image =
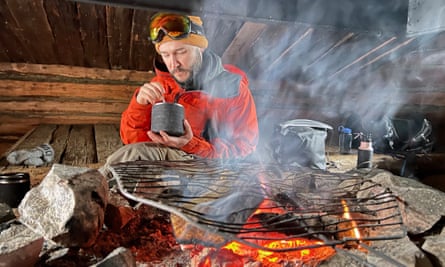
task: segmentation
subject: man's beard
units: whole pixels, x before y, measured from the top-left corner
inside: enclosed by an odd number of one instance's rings
[[[182,87],[187,88],[193,86],[193,83],[195,78],[201,69],[202,65],[202,55],[198,48],[195,53],[195,55],[193,59],[193,63],[191,69],[182,68],[180,67],[173,70],[171,74],[178,84],[179,83]],[[177,72],[188,72],[189,74],[188,79],[184,81],[180,81],[176,78],[175,73]]]

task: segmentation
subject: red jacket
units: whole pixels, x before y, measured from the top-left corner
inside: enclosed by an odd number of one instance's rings
[[[185,152],[206,158],[238,158],[247,156],[255,150],[258,140],[258,125],[255,104],[248,86],[248,80],[244,72],[232,65],[224,65],[224,70],[218,60],[221,71],[212,71],[205,74],[204,87],[200,90],[185,90],[175,81],[169,73],[156,69],[156,76],[151,80],[161,83],[165,90],[164,98],[166,102],[174,102],[176,96],[180,96],[177,102],[184,106],[185,116],[191,126],[194,135],[190,142],[181,148]],[[122,114],[120,131],[123,144],[150,141],[146,131],[150,130],[152,105],[142,105],[136,102],[137,89],[130,102],[128,107]]]

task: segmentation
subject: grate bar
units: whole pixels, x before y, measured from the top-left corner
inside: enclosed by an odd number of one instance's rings
[[[316,247],[345,245],[351,242],[397,239],[405,237],[406,233],[397,199],[389,189],[356,174],[330,173],[309,169],[290,169],[282,170],[280,166],[248,163],[231,163],[209,160],[195,160],[191,161],[137,161],[116,164],[110,167],[121,192],[127,198],[173,213],[184,221],[179,234],[182,242],[200,242],[205,245],[220,246],[219,238],[225,241],[237,241],[255,248],[277,252],[307,249]],[[300,238],[323,241],[319,244],[281,248],[271,248],[261,245],[262,241],[290,239]],[[359,230],[360,236],[353,235],[354,228]],[[207,235],[214,236],[211,241],[205,240]],[[349,218],[345,218],[345,209],[348,209]]]

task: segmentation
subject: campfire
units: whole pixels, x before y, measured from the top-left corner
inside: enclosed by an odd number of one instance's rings
[[[191,161],[137,161],[113,165],[112,169],[115,179],[107,181],[98,171],[59,165],[55,166],[40,184],[31,190],[19,206],[20,222],[8,223],[7,229],[1,232],[4,251],[12,251],[1,255],[9,259],[32,244],[38,264],[28,266],[88,266],[105,262],[125,267],[141,263],[144,267],[167,266],[187,267],[236,266],[252,267],[299,266],[414,266],[420,262],[425,266],[440,266],[442,246],[445,205],[444,193],[413,180],[396,176],[384,170],[354,170],[344,173],[252,163],[231,163],[207,160]],[[45,240],[44,248],[38,256],[43,236]],[[425,251],[435,256],[426,256]]]
[[[339,251],[346,254],[350,248],[358,248],[367,252],[375,252],[368,246],[374,240],[400,239],[406,236],[406,231],[396,197],[386,188],[361,176],[350,174],[336,174],[305,169],[281,170],[275,166],[262,165],[254,169],[248,164],[223,165],[219,162],[208,161],[178,162],[151,162],[142,161],[114,165],[113,170],[121,191],[127,198],[171,212],[173,228],[178,242],[185,248],[191,249],[195,266],[208,267],[225,261],[252,262],[260,262],[265,266],[280,266],[284,263],[292,263],[300,265],[315,265],[327,259]]]

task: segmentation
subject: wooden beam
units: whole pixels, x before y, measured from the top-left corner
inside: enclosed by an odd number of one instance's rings
[[[31,114],[27,112],[9,112],[11,113],[4,112],[0,112],[0,121],[11,123],[21,124],[25,125],[34,126],[44,123],[65,124],[83,124],[106,123],[120,123],[120,114],[106,114],[86,113],[82,114],[64,113],[36,113]]]
[[[87,113],[98,114],[104,113],[113,114],[119,114],[124,111],[128,104],[129,103],[105,102],[95,102],[73,101],[64,101],[48,99],[43,99],[40,101],[33,100],[25,101],[14,101],[9,99],[0,101],[0,105],[2,106],[2,112],[24,112],[29,114],[41,112],[42,113],[52,114],[63,113],[70,113],[74,115],[79,114],[89,114]]]
[[[27,81],[7,80],[2,80],[0,84],[0,97],[20,97],[24,100],[31,100],[36,97],[56,97],[67,100],[72,99],[81,98],[92,102],[108,100],[114,100],[117,102],[121,102],[128,103],[136,88],[135,86],[125,85],[94,84],[84,83],[43,82]]]
[[[113,80],[143,82],[151,80],[154,76],[153,72],[138,71],[132,70],[114,70],[98,68],[89,68],[72,66],[58,65],[32,64],[20,63],[0,63],[0,73],[17,73],[26,75],[31,74],[37,74],[53,76],[55,75],[59,76],[84,79],[105,80]]]
[[[243,55],[247,53],[248,50],[252,48],[253,45],[259,37],[263,33],[267,26],[267,25],[263,23],[258,23],[246,21],[243,25],[239,32],[238,32],[236,36],[224,52],[222,58],[223,63],[228,63],[236,65],[239,59],[239,55]]]
[[[301,41],[309,36],[310,36],[313,31],[313,28],[308,28],[303,34],[288,47],[279,55],[277,56],[269,66],[267,66],[266,71],[274,67],[280,60],[286,56],[288,56],[292,49],[300,43],[301,43]]]
[[[354,65],[357,64],[374,53],[391,43],[397,39],[396,37],[392,37],[390,38],[379,45],[373,48],[362,55],[358,57],[353,61],[339,69],[330,75],[328,79],[331,79],[340,73],[344,71]]]

